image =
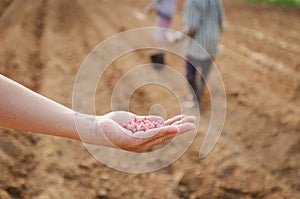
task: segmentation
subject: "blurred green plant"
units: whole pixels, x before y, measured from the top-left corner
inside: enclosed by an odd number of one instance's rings
[[[253,2],[268,3],[276,5],[280,5],[294,7],[300,7],[300,0],[249,0]]]

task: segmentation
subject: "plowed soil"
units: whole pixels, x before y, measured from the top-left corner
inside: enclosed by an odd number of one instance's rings
[[[200,125],[199,135],[183,156],[171,165],[156,172],[141,174],[123,173],[107,167],[94,159],[87,151],[80,142],[60,138],[0,128],[0,198],[95,198],[99,199],[118,198],[170,198],[203,199],[267,198],[271,199],[282,198],[300,198],[300,17],[300,9],[276,7],[268,5],[247,3],[242,1],[224,0],[226,23],[221,43],[221,56],[216,60],[225,84],[228,103],[226,121],[220,140],[210,155],[202,160],[198,160],[198,152],[210,115],[209,107],[202,114],[203,121]],[[75,76],[86,55],[98,44],[118,32],[134,28],[155,25],[155,14],[144,15],[142,11],[149,1],[119,0],[62,0],[58,1],[42,0],[0,0],[0,73],[7,76],[37,92],[69,107],[72,107],[72,92]],[[110,97],[116,80],[132,66],[149,62],[147,52],[138,52],[130,54],[113,63],[104,80],[103,87],[97,94],[97,100],[102,103],[96,110],[100,114],[110,111]],[[165,104],[170,116],[178,114],[178,107],[169,101],[174,99],[167,93],[150,94],[149,88],[137,90],[131,101],[131,111],[144,115],[151,104],[158,103]],[[184,73],[183,63],[167,55],[167,63],[180,72]],[[181,1],[174,22],[174,28],[179,29],[182,25],[182,3]]]

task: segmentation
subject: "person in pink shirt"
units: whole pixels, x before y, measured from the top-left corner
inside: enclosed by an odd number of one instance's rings
[[[155,38],[156,42],[163,42],[167,41],[166,34],[167,29],[170,29],[172,20],[176,11],[177,5],[177,0],[152,0],[152,2],[144,9],[146,13],[152,10],[156,10],[156,26],[158,27]],[[159,52],[151,55],[151,59],[154,64],[154,67],[158,69],[162,68],[162,66],[164,63],[164,54],[163,52]]]

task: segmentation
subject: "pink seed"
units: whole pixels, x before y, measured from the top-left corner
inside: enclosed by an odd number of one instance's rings
[[[134,133],[138,131],[146,131],[150,129],[162,127],[164,126],[164,122],[159,120],[160,121],[152,121],[145,118],[146,119],[141,119],[133,118],[132,120],[127,123],[123,124],[122,127],[129,130]]]

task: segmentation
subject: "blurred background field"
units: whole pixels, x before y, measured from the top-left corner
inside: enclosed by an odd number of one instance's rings
[[[255,2],[268,3],[276,5],[281,5],[293,7],[300,7],[300,0],[251,0],[249,1]]]
[[[300,9],[295,7],[278,6],[235,0],[224,0],[226,20],[221,43],[221,55],[216,60],[225,84],[228,103],[226,122],[220,139],[211,154],[203,160],[198,160],[198,152],[210,120],[210,108],[201,113],[200,127],[197,136],[192,145],[176,162],[160,171],[142,174],[123,173],[110,168],[95,160],[79,142],[71,140],[0,128],[0,198],[9,199],[87,198],[96,199],[139,198],[202,199],[231,199],[242,198],[295,199],[300,198],[300,39]],[[72,107],[72,90],[76,74],[85,57],[96,45],[117,33],[135,28],[155,25],[155,12],[145,16],[142,9],[150,2],[146,0],[62,0],[58,1],[44,0],[0,0],[0,72],[34,90],[69,107]],[[113,62],[99,85],[96,98],[97,112],[103,114],[111,110],[110,98],[115,84],[122,75],[135,66],[149,62],[149,51],[140,50],[125,55]],[[165,106],[169,117],[179,113],[179,109],[174,96],[163,88],[152,88],[146,85],[135,92],[130,102],[130,110],[138,114],[145,114],[151,105],[159,103]],[[184,75],[183,60],[169,53],[166,60],[167,64]],[[183,24],[182,19],[183,1],[180,0],[173,26],[177,31]],[[206,104],[209,108],[209,97],[206,92]],[[299,5],[299,1],[293,1],[295,5]]]

